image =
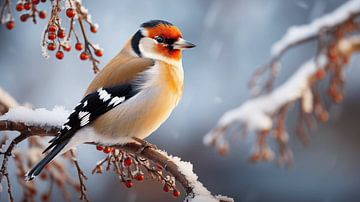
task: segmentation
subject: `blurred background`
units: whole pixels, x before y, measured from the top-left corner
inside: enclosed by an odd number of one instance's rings
[[[358,55],[353,57],[348,69],[345,99],[342,105],[331,107],[331,120],[326,124],[320,124],[317,130],[313,131],[310,144],[305,148],[292,132],[290,144],[294,152],[295,164],[289,169],[278,167],[275,162],[263,163],[254,165],[247,161],[254,143],[251,135],[245,140],[237,138],[232,142],[230,154],[224,157],[220,156],[213,148],[205,147],[202,143],[202,137],[209,131],[224,112],[239,105],[249,97],[247,83],[255,68],[268,61],[272,44],[279,40],[289,26],[308,23],[342,4],[345,0],[221,0],[187,0],[177,1],[157,0],[145,1],[123,0],[110,0],[106,1],[83,1],[84,6],[88,8],[94,21],[100,25],[98,34],[90,34],[90,39],[104,48],[105,54],[101,59],[101,68],[117,54],[131,35],[135,33],[142,22],[152,19],[165,19],[180,27],[186,39],[196,44],[196,48],[185,52],[183,58],[185,73],[185,92],[182,100],[167,122],[147,140],[171,154],[179,156],[184,160],[192,162],[201,182],[213,193],[231,196],[237,201],[360,201],[360,195],[360,163],[358,155],[360,151],[360,127],[359,123],[360,109],[359,101],[360,69],[357,65],[360,61]],[[9,92],[21,103],[30,102],[35,108],[42,107],[51,109],[56,105],[61,105],[70,110],[77,104],[88,84],[94,77],[90,62],[80,61],[77,51],[66,53],[62,61],[57,60],[52,52],[49,60],[42,57],[40,43],[45,21],[41,19],[36,26],[32,22],[20,23],[16,12],[16,29],[9,31],[0,25],[0,86]],[[160,184],[150,181],[135,184],[134,188],[128,189],[120,183],[114,174],[91,175],[91,171],[97,161],[105,156],[93,146],[85,145],[78,148],[80,163],[90,178],[87,182],[91,201],[126,201],[130,202],[151,201],[176,201],[171,195],[163,192]],[[308,43],[288,52],[283,59],[283,68],[277,84],[282,83],[303,62],[316,53],[316,43]],[[296,110],[292,110],[288,126],[290,132],[294,131]],[[18,184],[13,184],[16,202],[22,197]],[[60,191],[55,189],[54,202],[63,200]],[[7,193],[1,192],[0,201],[8,201]],[[50,6],[48,2],[40,6],[49,13]],[[78,193],[73,191],[73,200],[78,201]],[[72,175],[76,176],[75,170],[71,168]],[[12,161],[10,169],[15,169]],[[14,176],[16,171],[10,171]]]

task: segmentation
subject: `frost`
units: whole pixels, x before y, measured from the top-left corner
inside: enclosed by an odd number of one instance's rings
[[[10,108],[10,109],[7,113],[2,116],[0,116],[0,120],[7,120],[21,122],[27,124],[45,126],[49,125],[52,126],[60,126],[64,123],[65,123],[67,118],[69,114],[69,112],[64,109],[65,108],[60,106],[56,106],[51,110],[47,110],[43,108],[34,109],[25,108],[27,107],[17,106],[19,107]]]
[[[91,25],[94,26],[97,30],[99,28],[99,24],[98,23],[95,23]]]
[[[320,32],[321,27],[331,27],[335,25],[339,24],[349,18],[349,16],[356,12],[360,12],[360,0],[350,0],[331,13],[324,16],[315,20],[309,24],[300,26],[294,26],[289,28],[284,36],[278,42],[274,44],[271,51],[272,55],[276,56],[284,50],[288,46],[302,40],[313,36]]]
[[[48,53],[47,47],[46,44],[48,44],[43,41],[45,37],[46,32],[47,33],[46,29],[47,31],[47,26],[45,26],[42,32],[41,37],[41,45],[40,43],[42,55],[45,59],[49,59],[50,57]]]

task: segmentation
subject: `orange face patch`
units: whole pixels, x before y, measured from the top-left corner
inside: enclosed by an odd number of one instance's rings
[[[160,24],[154,27],[147,28],[148,33],[148,37],[153,38],[157,36],[161,36],[165,38],[166,39],[170,39],[174,41],[179,40],[177,39],[182,38],[182,34],[180,30],[175,26],[171,26],[162,24]],[[156,51],[160,53],[166,57],[176,60],[180,60],[182,55],[180,50],[171,49],[165,44],[157,44],[156,49]]]
[[[162,24],[160,24],[154,27],[147,28],[148,33],[148,37],[153,38],[157,36],[162,36],[165,38],[172,39],[176,39],[183,36],[182,35],[181,31],[175,26],[171,26]]]
[[[166,46],[163,44],[157,44],[156,51],[160,53],[166,57],[176,60],[180,60],[182,56],[181,51],[177,49],[173,49],[171,50]]]

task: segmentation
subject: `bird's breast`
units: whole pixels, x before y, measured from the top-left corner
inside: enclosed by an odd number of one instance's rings
[[[97,119],[93,124],[94,127],[97,132],[115,139],[118,137],[132,137],[145,138],[153,132],[168,118],[172,111],[178,103],[182,95],[183,87],[183,81],[182,66],[180,70],[175,67],[157,62],[154,67],[151,68],[142,75],[143,78],[138,81],[145,80],[145,83],[140,84],[141,91],[136,95],[122,104],[119,105]]]

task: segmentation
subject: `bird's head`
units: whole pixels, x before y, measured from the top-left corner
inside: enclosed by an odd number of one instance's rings
[[[182,50],[195,47],[195,45],[183,39],[181,31],[177,27],[170,23],[166,21],[160,20],[152,20],[142,24],[140,28],[134,35],[131,40],[131,46],[133,50],[139,57],[143,57],[148,58],[159,60],[170,63],[176,63],[180,61],[182,56]]]

